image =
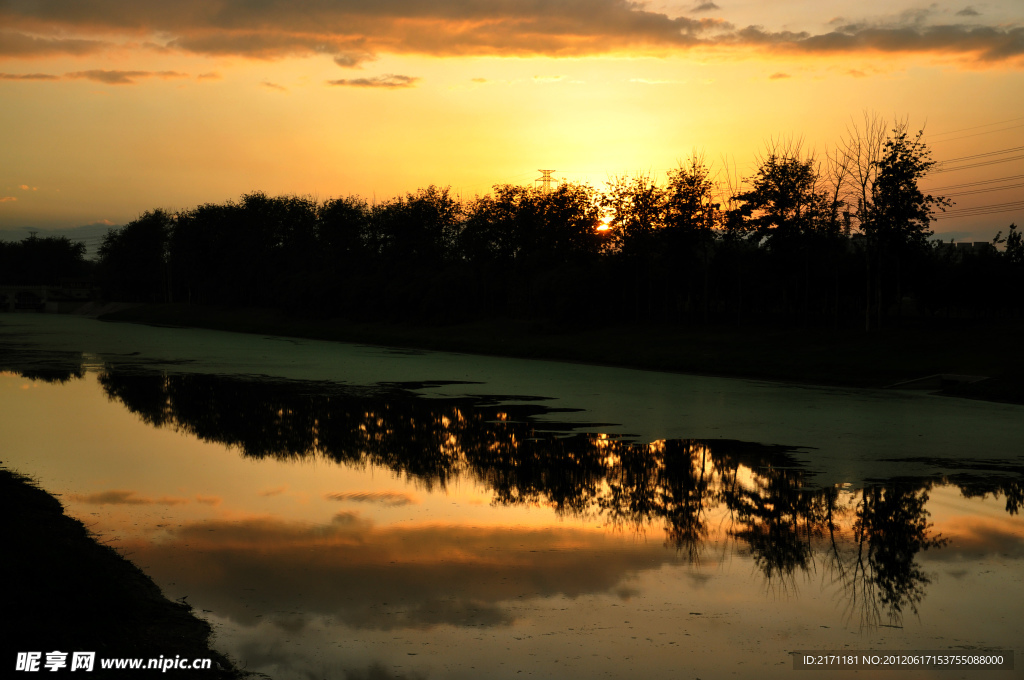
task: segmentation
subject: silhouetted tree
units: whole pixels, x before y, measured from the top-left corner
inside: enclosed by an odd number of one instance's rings
[[[0,242],[0,283],[17,284],[56,284],[61,278],[75,278],[84,276],[88,268],[84,259],[85,247],[84,243],[71,241],[66,237],[41,237],[31,235],[21,241],[12,243]]]
[[[169,300],[171,288],[169,280],[169,242],[173,220],[169,213],[159,209],[147,212],[135,220],[119,228],[115,228],[108,231],[99,250],[98,274],[104,295],[115,299],[146,302],[163,302]]]
[[[709,280],[713,248],[717,235],[723,226],[723,215],[720,202],[715,195],[717,189],[709,167],[705,163],[702,156],[693,155],[688,161],[669,171],[666,190],[663,243],[674,268],[685,270],[686,289],[685,310],[690,312],[694,270],[699,270],[702,275],[701,297],[704,322],[708,321],[709,289]],[[680,284],[684,278],[684,274],[676,272]]]
[[[875,256],[876,300],[877,324],[881,325],[884,314],[883,274],[887,258],[892,258],[896,265],[895,283],[897,304],[902,310],[902,280],[901,263],[913,252],[922,250],[932,233],[929,228],[935,211],[943,209],[951,203],[945,198],[923,193],[918,184],[935,164],[923,139],[923,130],[910,139],[905,124],[897,124],[884,144],[881,155],[874,165],[877,171],[871,186],[870,200],[861,227]]]
[[[751,188],[735,196],[734,200],[740,203],[740,212],[752,227],[757,238],[773,257],[780,282],[781,306],[783,313],[788,307],[788,293],[792,287],[801,301],[801,317],[806,323],[810,305],[812,265],[812,254],[819,239],[829,234],[836,227],[829,217],[835,212],[829,194],[823,190],[816,163],[812,157],[802,158],[799,143],[792,143],[786,146],[776,143],[769,146],[767,155],[762,159],[756,174],[747,180]]]

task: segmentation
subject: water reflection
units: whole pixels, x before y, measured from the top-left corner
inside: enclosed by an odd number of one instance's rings
[[[258,589],[268,609],[330,615],[352,627],[382,630],[427,628],[441,624],[488,627],[509,625],[514,616],[501,604],[518,596],[525,583],[540,584],[530,592],[542,597],[613,591],[630,574],[676,560],[699,564],[715,542],[727,538],[749,556],[769,587],[788,592],[799,577],[820,571],[838,587],[849,617],[864,626],[902,625],[905,614],[916,614],[931,580],[919,562],[924,551],[945,549],[948,543],[930,524],[929,493],[936,485],[955,485],[965,497],[1003,496],[1007,513],[1016,515],[1024,498],[1021,470],[1003,465],[934,461],[935,467],[957,470],[951,475],[881,481],[858,488],[812,483],[791,448],[725,440],[674,440],[640,443],[533,419],[547,412],[539,402],[507,404],[500,398],[417,398],[408,386],[348,387],[339,384],[155,371],[108,363],[98,378],[107,395],[150,424],[230,446],[250,459],[323,460],[358,468],[386,468],[428,491],[442,489],[466,476],[488,487],[497,506],[543,505],[562,516],[591,517],[631,533],[662,529],[668,549],[657,555],[608,549],[596,534],[569,530],[517,531],[457,527],[379,528],[351,513],[338,513],[329,525],[315,527],[262,518],[188,524],[168,532],[169,540],[135,545],[132,552],[153,570],[175,563],[216,608],[242,623],[255,624],[242,591]],[[385,498],[337,493],[335,501],[399,504],[415,502],[408,494],[395,492]],[[301,615],[283,615],[274,625],[302,627]],[[104,502],[141,503],[129,495]],[[82,374],[69,364],[65,380]]]
[[[328,616],[352,628],[381,630],[431,628],[441,625],[485,628],[510,625],[516,617],[509,605],[530,598],[579,597],[587,594],[617,591],[632,575],[674,561],[671,552],[626,550],[597,531],[553,528],[539,529],[457,526],[380,527],[356,514],[342,512],[328,525],[312,525],[265,518],[194,523],[171,531],[169,540],[131,544],[132,555],[159,579],[174,580],[187,573],[192,594],[207,606],[243,625],[254,625],[268,612],[275,627],[301,626],[309,617]]]
[[[245,457],[291,459],[316,457],[348,465],[385,467],[433,490],[468,474],[491,489],[497,505],[542,504],[561,514],[602,517],[608,523],[635,531],[661,525],[668,544],[689,562],[698,563],[709,539],[709,518],[724,511],[728,519],[726,533],[748,551],[767,582],[785,588],[797,574],[813,572],[819,562],[843,589],[849,611],[865,625],[901,625],[905,613],[915,613],[930,580],[917,560],[920,552],[947,544],[928,523],[928,489],[952,481],[942,478],[891,481],[843,491],[837,486],[811,486],[790,448],[724,440],[673,440],[642,444],[599,434],[564,434],[566,427],[545,423],[542,428],[530,417],[545,411],[539,404],[507,406],[485,399],[421,399],[397,388],[349,388],[336,385],[227,376],[120,371],[111,367],[99,377],[107,393],[154,426],[175,428],[201,438],[237,447]],[[1020,475],[975,476],[951,480],[967,495],[1003,494],[1009,514],[1018,512],[1023,494]],[[505,620],[482,604],[485,599],[441,607],[431,604],[429,617],[414,608],[408,616],[390,619],[414,626],[446,615],[494,624]],[[447,574],[443,582],[488,584],[483,574]],[[430,541],[444,545],[439,535]]]

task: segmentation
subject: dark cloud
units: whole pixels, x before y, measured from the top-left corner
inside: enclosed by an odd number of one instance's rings
[[[61,78],[55,75],[39,73],[23,74],[18,74],[0,73],[0,80],[58,80]]]
[[[168,47],[188,52],[210,55],[239,55],[255,58],[271,59],[289,56],[301,56],[313,54],[327,54],[352,55],[351,41],[315,34],[297,34],[269,31],[222,32],[200,31],[193,35],[188,35],[169,40]]]
[[[771,33],[753,25],[736,33],[736,41],[747,45],[769,47],[800,52],[841,54],[863,52],[909,53],[914,52],[930,52],[974,55],[981,61],[999,61],[1024,55],[1024,28],[999,29],[987,27],[971,27],[958,25],[885,28],[850,25],[826,34],[812,35],[805,32],[798,33],[786,32]]]
[[[470,0],[453,3],[428,0],[266,0],[256,3],[245,0],[227,0],[217,3],[187,0],[170,5],[154,0],[51,0],[37,3],[25,3],[0,9],[0,22],[12,27],[71,32],[119,33],[137,37],[166,34],[168,47],[203,54],[236,54],[261,58],[320,53],[333,54],[343,66],[359,64],[378,52],[411,52],[443,55],[476,54],[507,55],[553,54],[579,55],[631,47],[696,44],[698,36],[726,25],[713,19],[700,20],[648,11],[630,0],[559,0],[554,2]]]
[[[6,30],[0,32],[0,56],[11,57],[30,57],[49,56],[62,54],[81,55],[96,53],[108,48],[111,44],[104,41],[94,40],[38,37],[14,31]],[[0,24],[6,12],[0,9]]]
[[[971,17],[976,16],[980,16],[981,13],[976,10],[971,6],[967,6],[956,13],[956,16],[966,16]]]
[[[260,83],[265,87],[277,91],[284,92],[288,92],[287,88],[279,84],[264,80]],[[272,494],[260,494],[263,495],[274,495]],[[278,490],[277,493],[281,493]]]
[[[385,74],[385,75],[369,78],[347,79],[332,80],[327,81],[329,85],[336,86],[365,87],[374,88],[406,88],[413,87],[421,78],[394,74]]]
[[[350,51],[343,51],[334,57],[335,63],[344,68],[359,68],[364,62],[376,60],[378,58],[372,53],[365,50],[354,50]]]
[[[77,72],[67,73],[68,78],[87,79],[108,84],[120,85],[125,84],[134,84],[137,78],[145,78],[154,77],[166,79],[171,78],[181,78],[188,77],[187,74],[171,71],[132,71],[110,70],[89,70]]]
[[[773,80],[786,79],[791,78],[791,75],[783,72],[776,72],[769,76],[769,79]]]
[[[815,53],[918,52],[960,54],[992,63],[1024,55],[1024,28],[934,24],[939,11],[935,6],[905,11],[886,20],[841,25],[830,21],[831,32],[818,34],[775,31],[757,26],[740,29],[715,18],[672,17],[629,0],[462,0],[455,2],[424,0],[225,0],[215,3],[193,0],[170,3],[152,0],[42,0],[29,3],[6,3],[0,7],[0,55],[90,54],[110,46],[109,37],[117,35],[123,44],[209,55],[236,55],[265,59],[318,54],[330,55],[342,68],[358,67],[381,53],[411,53],[441,56],[469,55],[576,56],[626,50],[657,53],[701,47],[745,47]],[[402,87],[402,83],[366,78],[332,81],[336,84],[369,87]],[[719,9],[713,0],[698,0],[694,13]],[[965,7],[958,16],[977,16],[976,9]]]

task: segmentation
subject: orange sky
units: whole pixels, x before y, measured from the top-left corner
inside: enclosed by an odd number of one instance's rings
[[[327,197],[351,194],[383,198],[433,183],[451,186],[467,198],[497,183],[532,183],[541,168],[556,168],[556,177],[601,185],[612,174],[665,171],[696,149],[720,166],[727,156],[742,176],[750,174],[756,153],[773,137],[796,137],[821,154],[864,109],[926,127],[937,161],[1024,147],[1024,16],[1018,0],[993,0],[982,4],[861,1],[816,3],[795,0],[632,4],[619,0],[387,0],[340,0],[187,2],[52,0],[0,8],[0,147],[0,229],[68,227],[97,222],[122,223],[153,207],[187,208],[203,202],[222,202],[253,190]],[[943,194],[1022,183],[1014,178],[963,189],[959,185],[1024,175],[1024,154],[1011,152],[980,158],[984,165],[931,177],[928,187],[955,186]],[[988,215],[942,220],[934,228],[946,237],[988,238],[1011,222],[1024,223],[1024,207]],[[1024,201],[1024,189],[1014,188],[955,197],[959,208]]]

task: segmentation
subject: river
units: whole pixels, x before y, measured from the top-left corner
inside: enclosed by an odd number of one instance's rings
[[[736,677],[789,678],[797,651],[1023,650],[1018,608],[1024,597],[1024,407],[897,391],[838,389],[208,331],[105,323],[75,316],[0,315],[0,449],[4,466],[34,477],[101,538],[144,569],[172,600],[183,598],[216,629],[215,646],[246,668],[275,678]],[[915,677],[970,677],[969,670],[916,670]]]

